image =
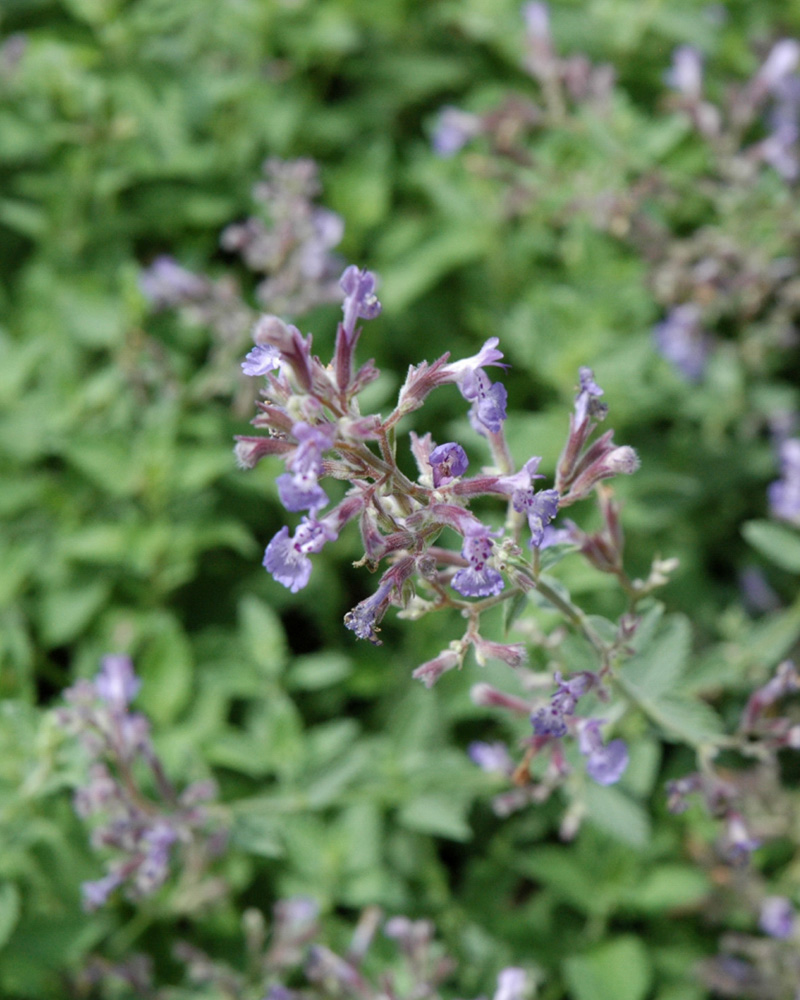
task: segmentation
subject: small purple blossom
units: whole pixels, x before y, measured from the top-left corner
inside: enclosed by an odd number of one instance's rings
[[[113,710],[119,712],[125,712],[128,706],[138,692],[141,685],[140,679],[135,676],[132,661],[127,655],[108,655],[102,658],[100,670],[95,679],[94,686],[97,695]]]
[[[526,515],[531,535],[529,543],[531,547],[540,547],[544,539],[544,529],[557,515],[560,497],[558,491],[554,489],[542,490],[535,494],[532,489],[528,491],[517,491],[511,499],[515,510]]]
[[[166,309],[204,298],[208,293],[210,286],[206,279],[182,267],[171,256],[163,255],[154,259],[149,268],[142,271],[139,280],[140,290],[156,309]]]
[[[496,595],[504,589],[504,582],[501,574],[487,564],[492,555],[492,536],[496,534],[481,524],[469,527],[462,549],[462,556],[469,561],[470,566],[456,572],[451,582],[452,587],[461,594],[468,597],[483,597]]]
[[[336,429],[331,424],[315,426],[299,421],[292,428],[292,432],[299,444],[287,464],[290,471],[278,477],[277,482],[279,497],[284,507],[291,512],[319,509],[328,503],[328,496],[318,484],[318,477],[323,473],[322,454],[332,446]]]
[[[710,339],[701,326],[701,310],[692,303],[685,303],[672,308],[663,321],[654,326],[653,335],[657,350],[668,361],[689,381],[696,382],[703,378],[710,348]]]
[[[249,376],[262,376],[281,368],[281,357],[279,349],[271,344],[256,344],[248,353],[241,365],[243,372]]]
[[[442,158],[448,158],[453,156],[463,148],[469,141],[480,133],[482,129],[481,120],[478,116],[461,110],[452,106],[445,106],[440,110],[438,119],[433,133],[432,144],[434,152]]]
[[[788,898],[777,896],[765,897],[761,905],[759,924],[762,931],[774,938],[785,939],[792,936],[795,925],[795,910]]]
[[[575,424],[582,425],[588,416],[602,419],[605,415],[605,405],[597,402],[600,396],[604,395],[604,391],[594,380],[593,370],[584,366],[579,369],[579,389],[575,399],[574,412]]]
[[[795,39],[781,39],[773,46],[758,73],[757,80],[767,88],[773,90],[780,86],[786,78],[794,72],[800,61],[800,45]]]
[[[671,69],[663,76],[666,84],[688,99],[695,101],[701,96],[703,78],[703,69],[701,53],[694,47],[689,45],[678,46],[673,52]]]
[[[526,973],[522,968],[509,967],[504,969],[499,973],[497,987],[493,1000],[523,1000],[528,986]]]
[[[345,269],[340,280],[340,285],[345,294],[343,306],[343,319],[342,324],[348,337],[352,339],[355,329],[355,324],[359,318],[369,320],[376,318],[381,313],[381,305],[375,293],[376,285],[376,277],[371,271],[358,269],[354,264]]]
[[[573,716],[578,701],[590,686],[590,679],[586,674],[580,673],[565,681],[558,670],[554,676],[557,688],[548,705],[531,714],[531,722],[536,736],[563,737],[569,729],[564,718]]]
[[[483,370],[466,371],[459,383],[460,390],[465,399],[472,403],[469,413],[470,425],[481,435],[498,432],[506,418],[507,391],[503,383],[492,383]]]
[[[461,477],[468,467],[468,458],[463,448],[455,442],[449,442],[438,446],[431,451],[428,462],[433,471],[433,484],[435,488],[446,485],[456,478]]]
[[[498,773],[510,776],[514,769],[514,763],[508,751],[506,744],[500,741],[489,743],[481,741],[473,741],[468,748],[468,754],[473,763],[488,773]]]
[[[592,779],[602,785],[614,784],[620,779],[628,764],[629,756],[626,744],[620,739],[613,740],[607,744],[603,744],[600,732],[601,719],[585,719],[578,722],[578,739],[580,752],[587,757],[586,771]]]
[[[304,517],[293,536],[289,538],[289,529],[285,526],[275,535],[266,548],[263,560],[263,565],[276,581],[295,593],[306,586],[309,582],[312,566],[309,554],[320,552],[326,543],[336,539],[337,533],[328,520],[317,521]]]
[[[800,438],[788,438],[781,443],[779,450],[781,474],[781,479],[774,482],[768,487],[768,499],[773,516],[790,523],[800,525]]]
[[[743,818],[739,813],[733,811],[728,814],[721,844],[722,852],[724,856],[731,865],[738,867],[742,867],[748,863],[752,852],[761,846],[761,840],[753,836],[748,829]]]

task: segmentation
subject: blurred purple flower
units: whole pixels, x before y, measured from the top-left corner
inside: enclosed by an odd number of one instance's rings
[[[629,758],[627,747],[623,740],[616,739],[604,745],[600,733],[601,719],[585,719],[578,722],[578,734],[579,748],[582,754],[587,757],[587,772],[591,778],[601,785],[610,785],[619,781],[628,764]]]
[[[433,133],[432,144],[434,152],[439,156],[445,158],[453,156],[465,146],[468,142],[482,131],[481,119],[476,115],[461,110],[451,106],[445,106],[440,110],[438,119]]]
[[[672,308],[663,321],[654,327],[653,334],[657,350],[667,360],[689,381],[698,381],[703,377],[710,348],[710,339],[701,326],[701,311],[694,303],[686,303]]]
[[[777,896],[765,897],[761,905],[759,925],[763,932],[775,938],[785,939],[792,936],[795,925],[795,910],[788,898]]]

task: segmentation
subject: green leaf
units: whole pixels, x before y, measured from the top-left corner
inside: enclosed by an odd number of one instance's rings
[[[674,688],[686,669],[691,643],[691,631],[688,619],[681,615],[670,615],[658,628],[653,639],[623,665],[622,673],[626,680],[634,683],[638,689],[650,698],[657,698],[664,693]]]
[[[794,573],[800,573],[800,534],[782,525],[766,520],[753,520],[745,523],[742,528],[742,534],[749,544],[768,559],[781,568]]]
[[[332,651],[312,654],[294,658],[290,670],[287,681],[288,686],[292,689],[307,690],[319,690],[341,682],[349,676],[352,671],[352,662],[350,658],[341,653]]]
[[[250,811],[244,813],[235,811],[231,837],[234,846],[249,853],[264,857],[275,858],[281,857],[285,852],[282,841],[280,824],[274,815]]]
[[[707,703],[681,695],[668,695],[658,701],[654,712],[648,711],[651,716],[657,719],[667,738],[679,738],[692,745],[709,741],[720,735],[723,730],[722,722],[716,712]]]
[[[19,918],[20,910],[20,900],[18,888],[12,882],[5,882],[0,885],[0,950],[4,947],[11,936]]]
[[[270,607],[256,597],[250,595],[243,597],[239,604],[239,617],[244,648],[249,656],[265,676],[273,679],[279,676],[287,662],[287,651],[285,633],[280,620]]]
[[[651,830],[650,820],[646,811],[640,805],[618,788],[613,786],[602,786],[590,781],[587,785],[585,796],[588,817],[594,825],[610,834],[618,840],[637,848],[644,847],[650,838]]]
[[[154,721],[163,724],[173,721],[186,704],[191,694],[193,671],[193,655],[188,639],[175,622],[167,618],[162,618],[157,630],[148,642],[139,658],[138,669],[143,681],[139,701],[143,709]]]
[[[40,624],[43,640],[46,647],[59,646],[71,641],[82,631],[107,601],[110,588],[105,581],[99,579],[84,585],[76,583],[67,589],[46,592],[40,606]]]
[[[645,947],[639,939],[631,936],[624,936],[605,943],[581,955],[577,955],[566,960],[564,964],[564,973],[571,992],[572,1000],[644,1000],[651,985],[652,973],[650,961]]]
[[[657,913],[672,909],[698,905],[709,892],[710,884],[706,875],[697,868],[679,864],[663,864],[649,872],[645,877],[631,892],[626,901],[632,907],[648,913]]]
[[[409,829],[458,841],[468,841],[472,835],[472,831],[466,820],[468,802],[460,797],[448,798],[441,794],[430,794],[417,797],[400,811],[398,818],[400,823]]]

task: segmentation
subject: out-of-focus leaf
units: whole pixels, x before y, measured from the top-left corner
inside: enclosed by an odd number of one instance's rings
[[[764,520],[751,520],[742,525],[742,533],[749,544],[777,566],[794,573],[800,573],[800,533],[793,531],[787,526]]]

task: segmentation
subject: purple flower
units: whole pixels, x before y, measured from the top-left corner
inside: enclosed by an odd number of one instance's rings
[[[280,368],[281,364],[281,355],[279,349],[271,344],[256,344],[249,352],[241,365],[243,372],[249,376],[262,376]]]
[[[276,534],[266,548],[263,562],[264,566],[277,582],[288,588],[294,593],[306,586],[310,578],[312,564],[307,555],[321,551],[326,542],[335,540],[337,533],[327,521],[315,521],[304,516],[293,537],[289,538],[289,529],[285,526]]]
[[[769,53],[757,76],[758,81],[773,91],[778,86],[797,68],[800,59],[800,45],[795,39],[782,39],[775,44]]]
[[[508,967],[500,972],[498,978],[497,989],[492,1000],[522,1000],[527,990],[527,976],[523,969],[514,967]]]
[[[349,340],[353,336],[357,319],[361,318],[367,320],[375,319],[381,313],[381,304],[375,295],[376,277],[371,271],[361,270],[353,264],[345,269],[340,280],[340,285],[345,294],[343,306],[343,319],[342,324]]]
[[[568,728],[564,716],[573,716],[577,702],[589,687],[590,681],[586,674],[580,673],[564,682],[561,674],[557,671],[554,676],[558,688],[546,708],[542,708],[531,715],[531,721],[536,736],[544,736],[561,737],[566,735]]]
[[[378,625],[389,605],[393,583],[386,583],[379,586],[378,590],[368,598],[362,601],[358,605],[345,615],[344,623],[347,628],[355,632],[358,638],[365,639],[376,645],[380,645],[381,641],[377,637]]]
[[[170,308],[205,297],[210,289],[206,280],[182,267],[171,257],[164,255],[156,258],[149,267],[142,272],[139,279],[140,290],[156,309]]]
[[[113,710],[117,712],[125,712],[129,704],[137,694],[142,682],[135,676],[132,662],[129,657],[122,655],[108,655],[102,658],[100,670],[94,681],[94,686],[98,696]]]
[[[506,744],[500,741],[492,743],[476,741],[469,744],[468,754],[473,763],[488,773],[498,773],[509,775],[514,771],[514,763],[510,756]]]
[[[557,515],[559,503],[559,492],[554,489],[542,490],[535,494],[532,489],[528,491],[519,491],[513,495],[512,502],[515,510],[526,514],[531,535],[530,547],[540,547],[544,539],[544,528]]]
[[[314,426],[299,421],[291,429],[299,444],[287,464],[290,471],[278,477],[277,482],[280,501],[288,511],[315,510],[328,504],[328,497],[317,481],[323,470],[322,453],[331,447],[336,430],[332,424]]]
[[[703,71],[701,55],[697,49],[689,45],[678,46],[673,52],[671,69],[664,76],[666,84],[682,95],[692,100],[698,99],[701,93],[703,78]]]
[[[791,523],[800,524],[800,438],[788,438],[781,443],[779,451],[782,478],[772,483],[768,489],[768,499],[773,516]]]
[[[492,536],[498,535],[479,523],[467,526],[467,532],[462,549],[462,556],[469,561],[470,566],[456,572],[451,582],[452,587],[461,594],[468,597],[483,597],[496,595],[504,589],[504,583],[501,573],[487,565],[492,555]]]
[[[618,782],[628,765],[629,757],[626,745],[621,739],[616,739],[607,744],[603,744],[600,732],[601,719],[586,719],[578,722],[578,734],[579,748],[582,754],[587,757],[587,772],[591,778],[601,785],[609,785]]]
[[[428,461],[433,470],[433,484],[435,488],[446,485],[454,479],[460,477],[466,471],[468,464],[468,458],[463,448],[455,442],[449,442],[438,446],[431,451]]]
[[[749,831],[741,815],[736,812],[730,812],[727,817],[726,826],[721,846],[724,855],[730,864],[739,867],[747,864],[753,851],[761,845],[761,840],[753,836]]]
[[[689,381],[696,382],[703,377],[710,348],[710,340],[701,325],[701,313],[699,308],[692,303],[686,303],[672,308],[663,321],[654,327],[653,334],[657,350],[667,360]]]
[[[498,433],[506,416],[507,391],[502,383],[492,383],[486,374],[480,369],[465,372],[459,383],[460,390],[465,399],[472,403],[469,413],[469,420],[474,430],[483,435],[487,433]]]
[[[589,417],[598,417],[602,419],[605,415],[605,405],[595,402],[605,393],[594,380],[593,370],[584,366],[579,369],[579,390],[575,399],[574,410],[575,424],[580,425]]]
[[[114,872],[110,872],[101,879],[92,881],[86,881],[81,884],[81,891],[84,911],[91,912],[103,906],[107,901],[110,894],[123,883],[122,877]]]
[[[772,896],[764,899],[761,905],[759,924],[761,929],[767,934],[773,937],[783,939],[791,937],[793,933],[795,922],[795,910],[788,898],[777,896]]]
[[[432,138],[433,151],[439,156],[445,158],[451,157],[461,150],[471,139],[480,133],[482,127],[480,117],[451,106],[445,106],[440,110],[438,119]]]

